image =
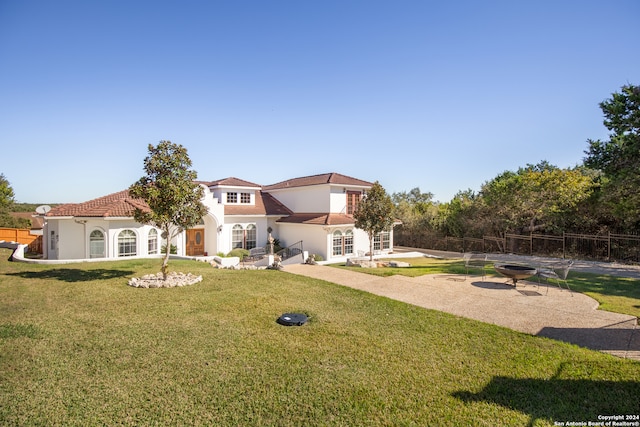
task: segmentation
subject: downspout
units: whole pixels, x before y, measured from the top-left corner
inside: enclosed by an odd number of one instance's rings
[[[88,258],[87,253],[87,241],[88,237],[86,234],[86,226],[87,220],[75,220],[73,221],[77,223],[83,225],[84,249],[84,258],[86,259]]]

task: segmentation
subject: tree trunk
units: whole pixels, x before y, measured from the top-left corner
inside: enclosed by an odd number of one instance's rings
[[[374,261],[373,260],[373,242],[374,238],[373,234],[370,233],[369,235],[370,245],[370,249],[369,254],[370,252],[370,262]]]
[[[168,264],[170,253],[170,247],[168,244],[167,248],[166,253],[164,256],[162,264],[161,271],[163,276],[163,280],[166,281],[167,280],[168,268]]]
[[[169,226],[167,226],[163,233],[166,237],[166,245],[165,247],[166,251],[164,255],[162,264],[161,268],[161,272],[163,276],[163,280],[167,280],[168,269],[168,265],[171,249],[171,236]]]

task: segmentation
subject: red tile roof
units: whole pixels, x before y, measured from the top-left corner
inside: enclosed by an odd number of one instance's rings
[[[55,207],[45,215],[49,217],[64,216],[85,217],[132,217],[136,207],[148,211],[148,206],[144,201],[130,197],[127,189],[119,192],[77,204],[66,204]],[[328,225],[341,224],[353,224],[353,218],[349,216],[340,214],[295,214],[269,194],[261,191],[256,191],[256,205],[225,205],[225,215],[275,215],[290,216],[287,221],[282,222],[315,223]],[[372,187],[372,183],[336,173],[323,174],[297,178],[264,187],[264,190],[327,184]],[[211,187],[220,186],[253,187],[259,189],[263,186],[233,177],[229,177],[220,180],[208,182],[198,182]]]
[[[135,199],[130,196],[128,190],[124,190],[119,192],[91,200],[86,202],[75,204],[66,204],[55,207],[45,215],[48,217],[66,216],[85,217],[132,217],[136,207],[145,210],[150,209],[145,202],[139,199]]]
[[[268,193],[264,193],[257,190],[255,200],[255,205],[224,205],[224,211],[225,215],[289,215],[293,212]]]
[[[373,183],[336,173],[328,173],[324,174],[316,175],[311,176],[296,178],[263,187],[266,191],[278,189],[296,187],[316,185],[329,184],[367,187],[371,187]]]
[[[354,225],[355,223],[353,216],[344,214],[328,213],[295,213],[287,217],[279,219],[277,222],[282,223],[309,224],[314,225]]]

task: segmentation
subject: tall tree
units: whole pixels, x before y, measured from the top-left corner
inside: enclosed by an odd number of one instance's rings
[[[17,228],[25,228],[29,227],[31,222],[27,219],[13,217],[10,213],[15,204],[14,195],[14,191],[9,181],[5,178],[4,174],[0,173],[0,227]]]
[[[468,237],[481,236],[485,233],[484,222],[481,213],[481,204],[478,195],[470,189],[456,193],[450,202],[440,204],[438,207],[438,216],[433,222],[436,229],[446,235],[458,237]]]
[[[207,211],[206,207],[202,204],[203,190],[195,181],[197,173],[190,169],[192,164],[186,149],[182,146],[163,139],[156,147],[149,143],[148,150],[149,154],[144,160],[145,175],[129,188],[129,194],[134,198],[142,199],[148,206],[150,210],[136,208],[134,215],[135,220],[142,223],[152,225],[162,230],[162,237],[167,241],[167,248],[164,255],[161,272],[166,281],[170,251],[169,247],[172,239],[186,229],[199,223]]]
[[[640,86],[628,85],[622,87],[619,93],[613,93],[611,98],[604,101],[599,104],[605,118],[603,123],[610,132],[609,141],[588,140],[589,146],[584,160],[586,166],[603,172],[602,189],[601,195],[604,202],[609,206],[622,227],[629,229],[636,229],[640,224],[640,194],[638,190],[640,186],[640,160]]]
[[[515,172],[507,171],[482,186],[481,193],[486,209],[486,215],[490,215],[497,220],[495,232],[499,234],[505,231],[528,232],[554,229],[558,218],[571,214],[578,205],[590,197],[594,187],[594,183],[591,175],[585,174],[583,168],[561,169],[543,161],[536,165],[528,165]]]
[[[393,215],[394,209],[394,205],[391,198],[377,180],[358,205],[354,214],[355,226],[367,232],[370,244],[370,260],[373,260],[373,242],[376,235],[384,231],[390,231],[394,221]]]
[[[9,181],[5,178],[4,174],[0,173],[0,210],[3,211],[8,210],[10,206],[14,203],[14,191],[11,186]]]

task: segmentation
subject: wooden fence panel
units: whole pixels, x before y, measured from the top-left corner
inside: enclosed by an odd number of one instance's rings
[[[29,229],[0,228],[0,241],[15,242],[29,245],[28,250],[30,252],[43,254],[42,247],[42,235],[32,235]]]

